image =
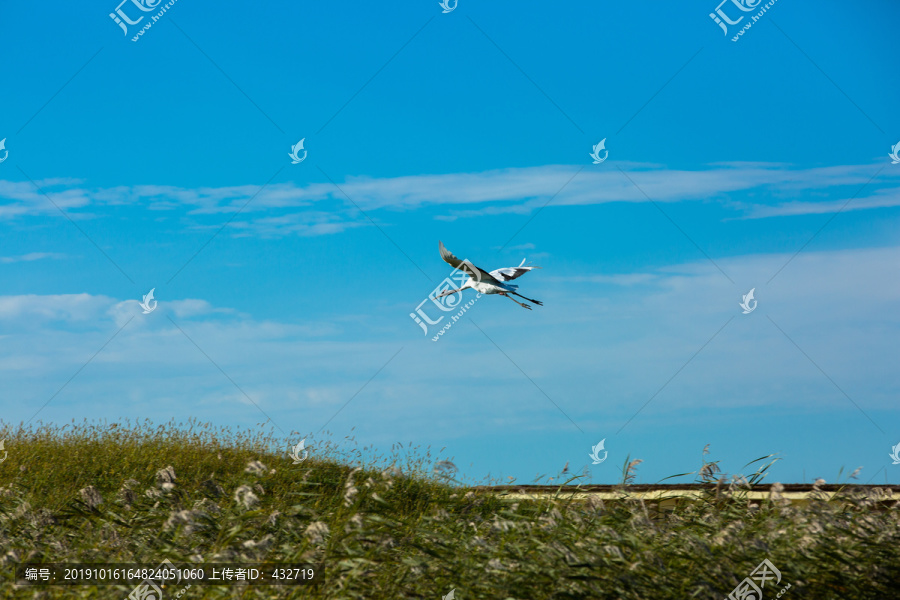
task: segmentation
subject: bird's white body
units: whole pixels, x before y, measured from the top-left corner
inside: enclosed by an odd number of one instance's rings
[[[469,288],[473,289],[482,294],[497,294],[514,291],[518,289],[518,286],[509,284],[501,283],[499,285],[485,282],[475,281],[470,278],[462,287],[462,289]]]

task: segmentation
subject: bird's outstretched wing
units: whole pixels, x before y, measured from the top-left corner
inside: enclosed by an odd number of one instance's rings
[[[490,272],[493,277],[501,281],[510,281],[517,278],[533,269],[539,269],[542,267],[536,266],[524,266],[525,260],[524,258],[522,262],[519,266],[515,267],[500,268]]]
[[[501,282],[492,275],[476,266],[468,260],[463,261],[452,254],[445,248],[441,241],[439,241],[439,247],[441,258],[446,262],[455,268],[463,272],[470,277],[482,282],[496,284]]]

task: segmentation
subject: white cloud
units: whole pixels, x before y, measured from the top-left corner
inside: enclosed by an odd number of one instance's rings
[[[400,349],[404,349],[361,393],[330,427],[338,431],[352,422],[376,425],[380,436],[397,438],[426,428],[439,438],[487,431],[511,419],[525,430],[572,428],[530,381],[529,377],[586,429],[601,420],[619,425],[665,385],[638,420],[746,406],[799,410],[845,409],[849,402],[817,368],[821,368],[868,412],[890,408],[900,387],[895,367],[900,318],[900,247],[800,253],[770,285],[765,283],[789,255],[755,255],[717,259],[738,284],[734,286],[704,260],[641,273],[558,273],[568,286],[544,272],[528,281],[526,294],[544,300],[544,306],[530,312],[494,298],[484,297],[436,344],[407,317],[418,297],[405,306],[373,306],[367,297],[355,308],[365,316],[311,317],[302,323],[260,319],[198,299],[163,300],[153,313],[143,316],[136,302],[86,294],[0,296],[0,316],[6,333],[0,351],[0,368],[9,395],[41,403],[104,347],[56,400],[46,416],[101,414],[104,406],[122,415],[153,414],[160,418],[227,414],[245,420],[260,416],[228,379],[232,379],[284,427],[315,432]],[[754,286],[759,306],[751,315],[742,315],[737,303]],[[7,419],[30,418],[24,407],[3,416]],[[711,336],[728,321],[728,326],[710,343]],[[444,415],[438,424],[432,419],[435,410]],[[467,320],[477,322],[491,341]]]
[[[606,274],[578,275],[567,277],[550,277],[547,281],[570,282],[582,282],[603,283],[624,286],[630,286],[644,283],[648,283],[660,279],[659,275],[648,273],[634,273],[630,274]]]
[[[0,257],[0,263],[6,264],[20,262],[28,262],[46,259],[62,259],[67,258],[68,255],[62,253],[46,252],[33,252],[22,255],[9,257]]]
[[[745,218],[762,218],[778,216],[792,216],[810,214],[824,214],[900,206],[900,188],[889,188],[876,191],[870,195],[861,197],[849,197],[819,202],[811,202],[797,201],[784,203],[773,206],[755,206]]]
[[[85,293],[79,294],[51,295],[40,295],[32,294],[12,296],[0,296],[0,320],[13,321],[23,324],[30,322],[61,321],[70,322],[84,322],[96,319],[103,309],[111,303],[112,299],[105,296],[96,296]]]
[[[338,188],[330,183],[253,185],[192,189],[163,185],[143,185],[96,189],[75,187],[79,182],[71,180],[48,180],[39,182],[52,203],[29,182],[0,181],[0,197],[10,201],[0,207],[0,220],[57,212],[54,202],[71,216],[89,216],[83,211],[93,204],[104,205],[141,204],[152,210],[184,210],[199,223],[207,215],[229,215],[242,208],[234,227],[249,234],[276,235],[325,235],[364,224],[356,210],[413,210],[430,206],[442,206],[448,211],[436,218],[450,220],[486,214],[527,213],[553,199],[552,206],[601,204],[611,202],[665,202],[718,200],[737,212],[738,217],[753,218],[838,211],[846,200],[832,198],[839,193],[848,198],[870,180],[875,171],[874,165],[846,165],[817,168],[796,168],[791,166],[761,163],[720,163],[696,170],[668,169],[653,165],[619,163],[627,177],[612,162],[601,169],[584,168],[576,177],[577,167],[562,165],[501,169],[472,173],[403,176],[390,178],[348,177]],[[898,205],[900,198],[895,187],[878,188],[900,176],[900,172],[884,171],[844,210],[857,210]],[[775,205],[732,201],[731,194],[750,192],[780,201]],[[798,199],[812,194],[829,195],[819,203]],[[844,186],[856,186],[852,192],[843,191]]]

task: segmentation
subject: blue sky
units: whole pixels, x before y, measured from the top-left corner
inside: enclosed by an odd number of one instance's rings
[[[900,139],[896,4],[819,2],[811,8],[778,0],[735,43],[731,38],[765,3],[746,13],[730,1],[720,9],[739,22],[725,35],[709,16],[717,5],[581,3],[484,5],[463,0],[448,14],[432,2],[292,4],[261,10],[228,1],[210,5],[178,0],[135,43],[131,38],[156,12],[142,12],[130,0],[120,8],[131,19],[147,15],[125,35],[109,16],[118,5],[47,3],[37,19],[31,6],[6,3],[0,10],[0,35],[15,58],[3,62],[0,133],[9,154],[0,166],[0,421],[10,424],[120,418],[188,419],[251,429],[267,419],[290,439],[355,436],[358,443],[385,451],[395,442],[445,449],[469,482],[512,477],[521,482],[590,467],[590,483],[615,483],[626,456],[642,459],[637,480],[647,483],[698,468],[704,445],[730,474],[764,454],[780,456],[771,478],[786,482],[835,477],[861,466],[860,482],[900,482],[900,469],[888,456],[900,439],[897,362],[900,327],[900,168],[887,155]],[[545,303],[529,312],[499,297],[481,297],[437,342],[424,333],[409,316],[451,272],[437,253],[437,241],[488,270],[529,260],[543,267],[519,279],[522,293]],[[587,454],[603,438],[609,459],[594,466]],[[153,287],[158,309],[144,315],[138,301]],[[605,137],[608,159],[593,165],[591,147]],[[753,287],[758,309],[744,315],[738,303]],[[303,137],[306,160],[293,165],[287,153]]]

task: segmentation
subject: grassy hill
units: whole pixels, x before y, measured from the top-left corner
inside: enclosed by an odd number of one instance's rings
[[[5,430],[6,459],[0,465],[0,598],[126,598],[136,586],[28,586],[16,584],[12,569],[19,562],[135,563],[154,568],[166,559],[181,568],[197,563],[287,563],[308,565],[315,570],[312,582],[304,586],[168,585],[163,598],[441,598],[453,591],[454,600],[579,598],[642,599],[724,598],[766,558],[781,572],[781,581],[764,583],[763,598],[900,598],[900,514],[896,501],[881,509],[888,492],[848,488],[836,498],[793,507],[779,497],[777,483],[768,501],[751,503],[741,496],[744,480],[724,481],[712,462],[699,471],[699,481],[721,481],[720,492],[661,514],[640,501],[569,501],[551,496],[539,501],[505,502],[489,492],[468,490],[431,474],[431,454],[393,456],[362,467],[333,447],[317,447],[314,454],[296,466],[271,436],[233,433],[196,424],[154,426],[144,423]],[[623,470],[623,490],[633,476],[634,462]],[[765,466],[747,479],[758,482]]]

